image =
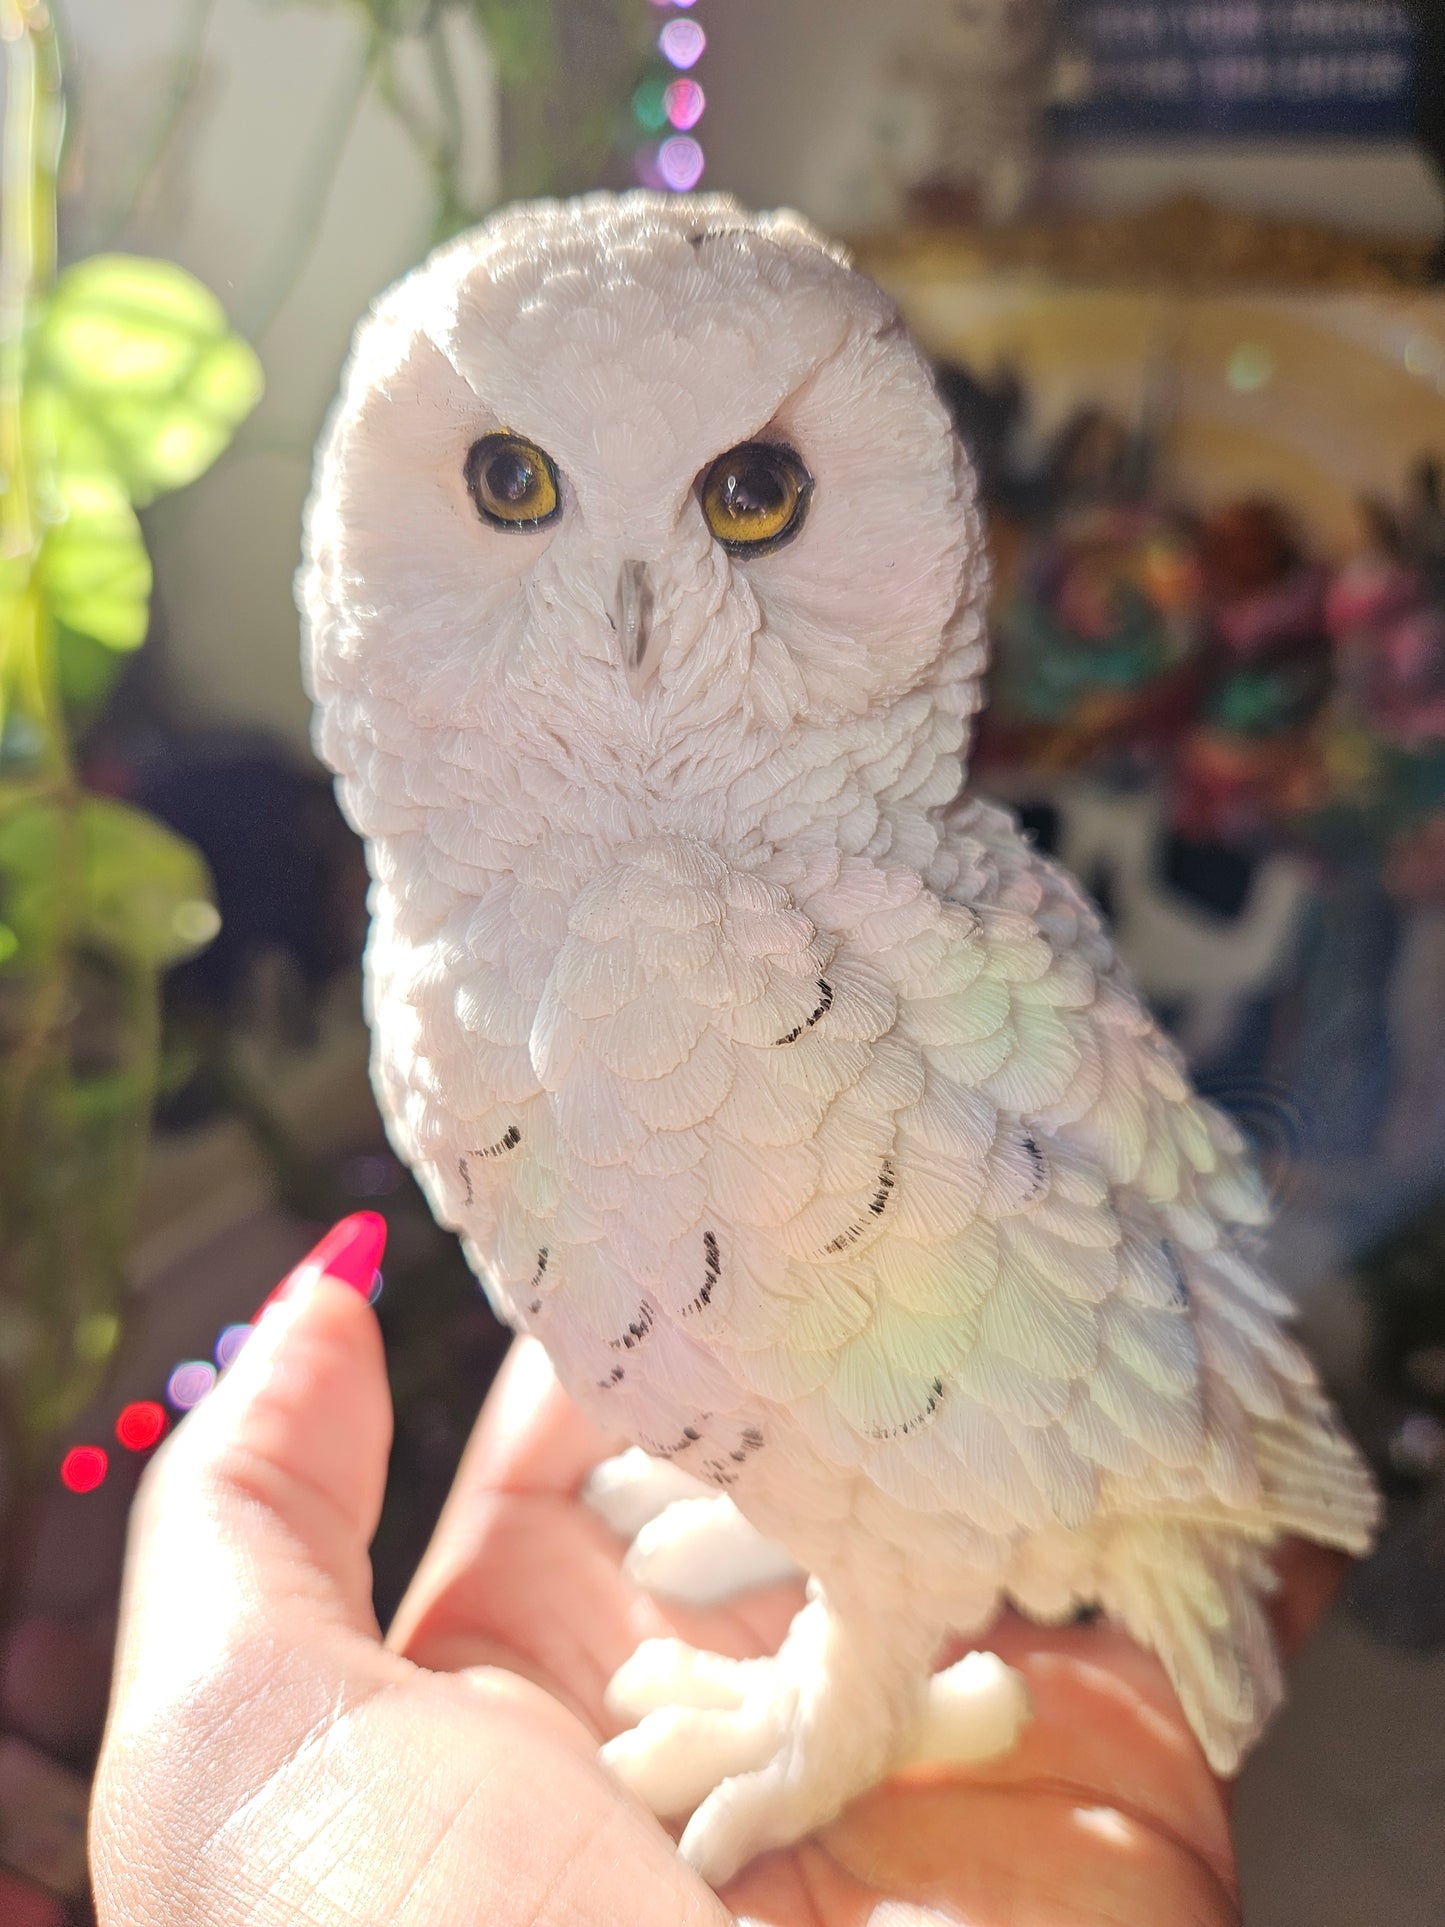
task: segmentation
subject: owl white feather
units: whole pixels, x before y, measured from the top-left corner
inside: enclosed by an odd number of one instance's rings
[[[376,1087],[394,1142],[465,1247],[501,1317],[543,1341],[566,1388],[595,1422],[645,1449],[599,1478],[599,1497],[638,1537],[641,1575],[695,1589],[699,1559],[736,1559],[739,1584],[776,1571],[779,1546],[811,1576],[810,1598],[777,1658],[743,1665],[653,1642],[618,1676],[612,1702],[641,1722],[607,1749],[615,1768],[663,1813],[693,1812],[681,1850],[716,1882],[760,1849],[793,1841],[919,1751],[976,1757],[1017,1730],[1019,1696],[978,1665],[929,1686],[944,1637],[982,1633],[1005,1601],[1044,1622],[1099,1604],[1160,1656],[1212,1765],[1231,1772],[1281,1693],[1266,1616],[1270,1547],[1286,1532],[1360,1551],[1376,1517],[1372,1484],[1281,1321],[1289,1307],[1259,1268],[1266,1202],[1234,1127],[1192,1093],[1178,1055],[1144,1011],[1090,902],[996,807],[956,800],[985,661],[985,556],[972,474],[921,358],[888,299],[792,214],[753,218],[725,199],[627,196],[517,208],[446,248],[381,301],[361,330],[319,464],[301,589],[317,736],[375,877],[367,973]]]

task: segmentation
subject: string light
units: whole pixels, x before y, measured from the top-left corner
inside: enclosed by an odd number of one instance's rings
[[[166,1396],[173,1407],[183,1412],[192,1409],[202,1401],[214,1387],[218,1376],[215,1366],[208,1360],[189,1360],[177,1365],[167,1381]]]
[[[139,1453],[148,1451],[158,1443],[168,1429],[169,1422],[163,1407],[155,1401],[141,1401],[126,1405],[117,1418],[115,1432],[118,1442],[128,1450]]]
[[[663,137],[657,145],[644,147],[636,156],[637,176],[646,186],[684,194],[698,186],[707,163],[701,142],[692,135],[708,106],[704,89],[695,79],[679,77],[695,67],[707,48],[707,35],[695,18],[675,17],[663,24],[657,39],[658,52],[674,71],[674,78],[653,74],[644,79],[635,91],[632,101],[634,120],[645,133]],[[675,8],[680,15],[690,9],[695,0],[652,0],[655,6]]]
[[[702,87],[694,80],[682,78],[667,84],[663,94],[663,105],[666,118],[674,128],[684,132],[693,128],[701,118],[706,106],[706,98]]]
[[[226,1327],[218,1338],[213,1354],[217,1367],[223,1371],[234,1363],[251,1335],[253,1328],[250,1324],[233,1324]]]
[[[65,1455],[60,1466],[60,1478],[66,1489],[75,1494],[87,1494],[99,1488],[106,1478],[109,1464],[107,1453],[100,1446],[82,1445],[71,1448]]]
[[[674,19],[664,26],[659,36],[658,45],[665,59],[674,67],[685,71],[691,69],[701,57],[706,48],[706,36],[700,24],[690,19]]]
[[[658,170],[665,187],[676,192],[687,192],[696,186],[704,170],[704,153],[698,142],[689,135],[676,135],[663,142],[658,152]]]
[[[164,1397],[181,1414],[194,1408],[214,1389],[220,1374],[234,1364],[256,1327],[251,1323],[234,1323],[223,1328],[213,1350],[214,1361],[188,1358],[175,1366],[167,1380]],[[159,1401],[135,1401],[124,1406],[115,1422],[115,1437],[125,1449],[139,1454],[153,1449],[170,1429],[170,1419]],[[59,1477],[69,1492],[83,1494],[96,1490],[108,1476],[109,1460],[104,1448],[88,1445],[72,1447],[60,1462]],[[375,1271],[366,1297],[369,1304],[375,1307],[385,1287],[381,1269]]]

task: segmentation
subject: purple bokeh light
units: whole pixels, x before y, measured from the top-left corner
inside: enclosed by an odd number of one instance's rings
[[[188,1411],[201,1402],[214,1387],[218,1375],[215,1367],[209,1360],[189,1360],[177,1365],[167,1381],[166,1396],[172,1406],[181,1411]]]
[[[214,1349],[215,1363],[223,1371],[233,1364],[251,1335],[253,1327],[248,1324],[231,1324],[221,1332]]]
[[[664,26],[659,36],[658,45],[664,57],[677,69],[688,70],[700,59],[706,47],[706,37],[701,26],[691,19],[674,19]]]
[[[697,141],[688,135],[676,135],[663,142],[658,151],[658,169],[664,186],[674,192],[688,192],[696,186],[704,171],[705,159],[703,149]]]
[[[662,190],[665,186],[658,164],[656,149],[650,146],[636,151],[634,158],[634,174],[638,184],[655,191]]]

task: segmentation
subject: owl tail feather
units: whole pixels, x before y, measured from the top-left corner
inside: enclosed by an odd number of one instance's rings
[[[1255,1420],[1252,1429],[1253,1456],[1264,1491],[1269,1519],[1277,1531],[1302,1536],[1359,1556],[1370,1548],[1381,1507],[1372,1479],[1358,1451],[1340,1427],[1327,1401],[1314,1384],[1285,1387],[1286,1411],[1278,1421]]]
[[[1274,1637],[1261,1601],[1275,1585],[1265,1547],[1233,1535],[1169,1522],[1133,1521],[1121,1525],[1102,1564],[1101,1606],[1135,1638],[1160,1658],[1213,1771],[1233,1775],[1284,1694]]]

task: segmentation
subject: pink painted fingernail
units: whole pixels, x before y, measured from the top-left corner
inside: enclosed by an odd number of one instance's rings
[[[308,1254],[293,1268],[258,1309],[257,1319],[304,1281],[329,1276],[370,1299],[387,1240],[387,1226],[381,1215],[370,1210],[352,1214],[334,1225]]]

